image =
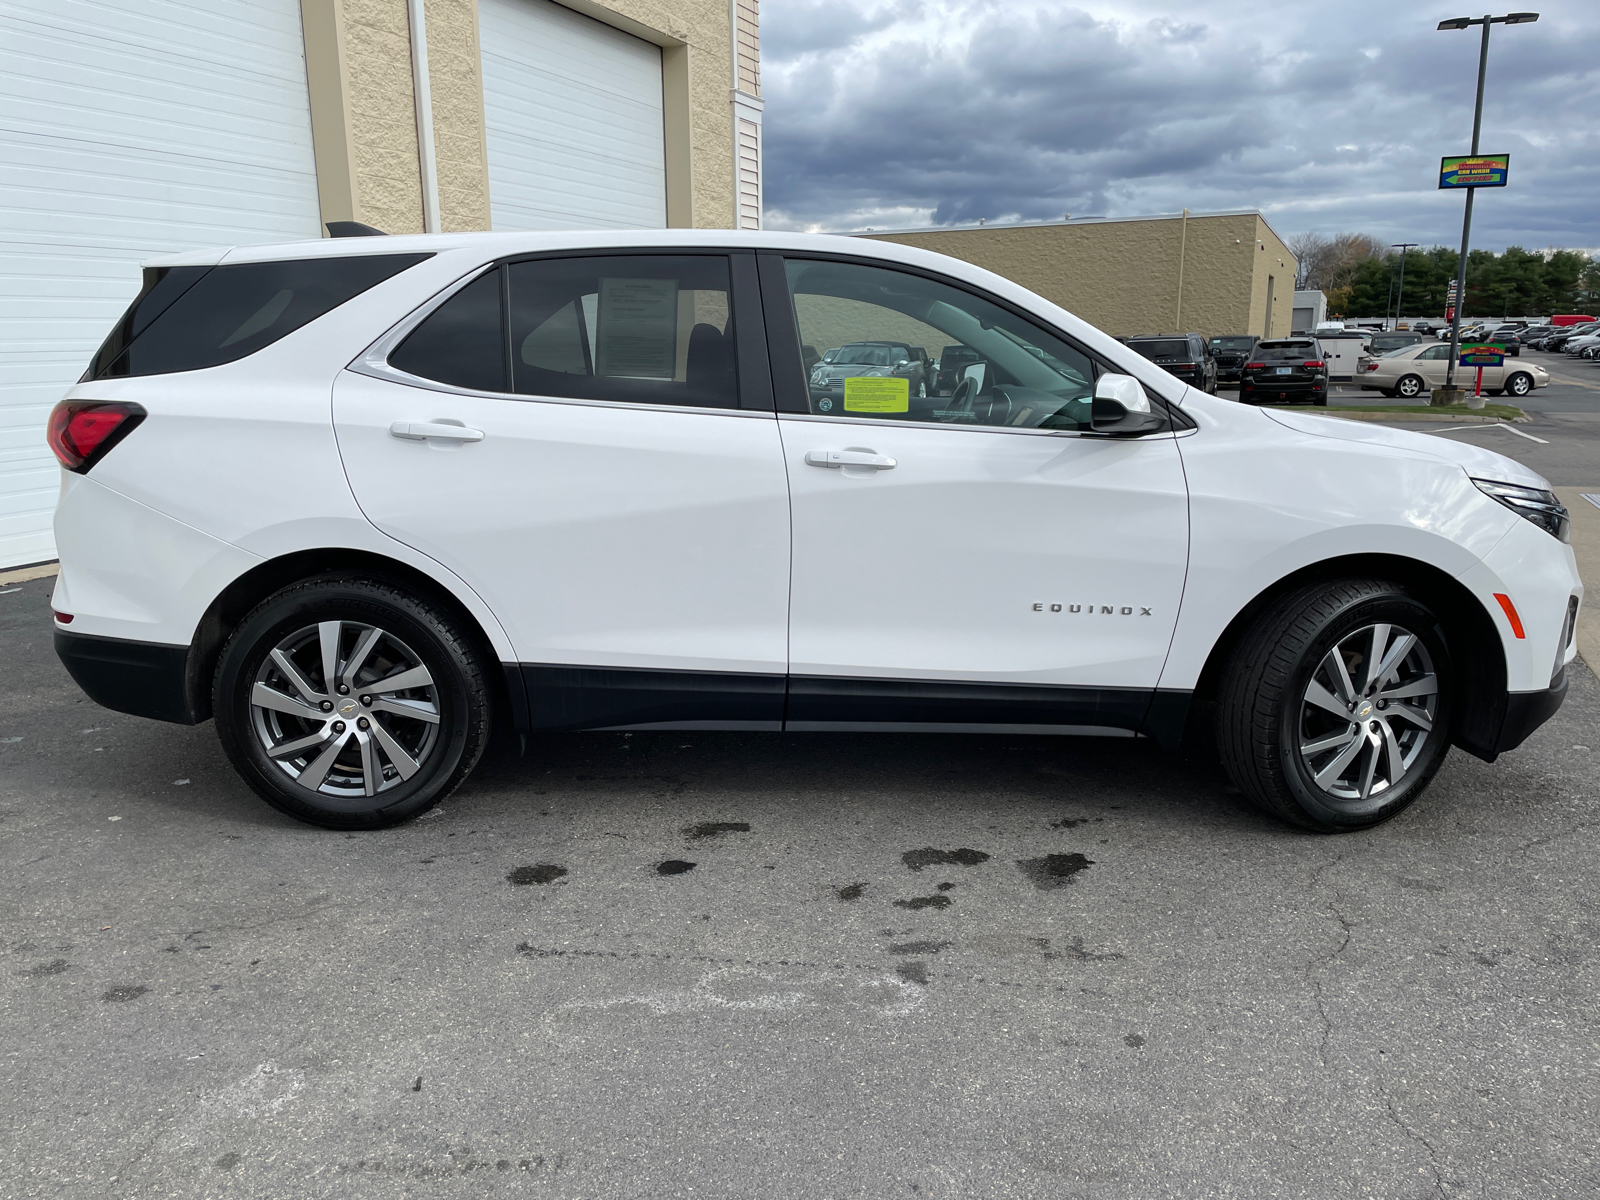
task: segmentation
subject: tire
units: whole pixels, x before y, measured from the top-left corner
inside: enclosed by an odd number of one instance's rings
[[[1322,833],[1350,832],[1375,826],[1402,811],[1426,789],[1449,749],[1453,671],[1444,634],[1435,613],[1400,586],[1376,579],[1348,579],[1311,585],[1287,595],[1266,611],[1231,651],[1221,677],[1215,713],[1217,745],[1225,769],[1240,789],[1261,807],[1298,827]],[[1382,655],[1399,654],[1399,662],[1378,681],[1388,689],[1369,685],[1364,667],[1378,629],[1387,629]],[[1349,687],[1333,675],[1335,657],[1344,665]]]
[[[213,706],[219,738],[235,769],[267,803],[297,820],[331,829],[372,830],[400,824],[433,807],[465,779],[483,753],[491,730],[492,706],[487,672],[467,632],[438,606],[383,580],[357,577],[325,577],[300,582],[264,600],[238,625],[223,649],[213,683]],[[336,687],[325,683],[330,629]],[[302,779],[308,772],[318,776],[315,789]],[[400,688],[382,685],[405,677]]]
[[[1404,398],[1410,399],[1419,396],[1426,388],[1425,382],[1421,377],[1414,375],[1404,375],[1396,384],[1394,393]]]
[[[1514,396],[1521,397],[1525,396],[1533,390],[1533,381],[1531,376],[1522,372],[1517,372],[1507,379],[1504,391]]]

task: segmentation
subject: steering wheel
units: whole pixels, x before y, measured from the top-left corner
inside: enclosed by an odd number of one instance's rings
[[[972,414],[974,401],[978,393],[979,383],[974,377],[966,376],[959,383],[952,394],[945,410],[947,414]],[[947,415],[946,419],[954,419]]]

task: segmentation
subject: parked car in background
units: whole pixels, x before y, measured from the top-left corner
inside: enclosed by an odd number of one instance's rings
[[[1409,322],[1410,331],[1426,335],[1430,335],[1434,333],[1437,328],[1435,324],[1426,320]]]
[[[979,361],[982,357],[976,350],[964,345],[950,345],[944,347],[935,365],[934,390],[936,395],[943,396],[952,394],[960,382],[965,368]]]
[[[1352,380],[1359,374],[1361,360],[1373,335],[1349,329],[1339,332],[1326,332],[1318,335],[1319,351],[1316,356],[1325,362],[1327,378],[1332,381]]]
[[[1249,361],[1259,340],[1255,335],[1239,335],[1235,336],[1216,336],[1209,339],[1208,346],[1216,363],[1218,383],[1237,383],[1241,376],[1244,365]]]
[[[1255,355],[1244,367],[1240,382],[1239,401],[1251,404],[1309,404],[1327,406],[1327,365],[1320,352],[1319,339],[1289,338],[1262,341],[1257,344]]]
[[[902,378],[908,380],[909,396],[923,398],[928,397],[931,374],[924,349],[899,342],[879,341],[851,342],[827,351],[810,372],[811,390],[815,398],[836,403],[843,398],[846,379],[862,377]]]
[[[1582,324],[1575,324],[1562,327],[1542,340],[1539,348],[1544,351],[1551,352],[1563,350],[1568,341],[1575,337],[1580,337],[1600,329],[1600,322],[1589,322]]]
[[[1426,340],[1421,333],[1406,331],[1395,331],[1375,334],[1365,348],[1367,354],[1374,357],[1390,351],[1422,343]]]
[[[1446,383],[1451,350],[1448,345],[1431,344],[1404,348],[1367,361],[1360,384],[1361,390],[1376,390],[1386,396],[1411,399]],[[1536,387],[1547,386],[1550,382],[1548,371],[1536,364],[1506,364],[1499,367],[1484,367],[1483,372],[1483,389],[1493,395],[1525,396]],[[1457,367],[1456,384],[1470,386],[1475,382],[1475,368]]]
[[[1516,333],[1517,340],[1523,345],[1533,345],[1542,338],[1553,331],[1555,327],[1548,325],[1531,325]]]
[[[1586,350],[1600,343],[1600,330],[1569,337],[1562,348],[1564,354],[1576,356],[1582,356]]]
[[[1198,333],[1174,335],[1145,335],[1130,337],[1126,343],[1129,347],[1162,367],[1184,382],[1211,394],[1216,394],[1218,382],[1218,367],[1207,346],[1206,340]]]

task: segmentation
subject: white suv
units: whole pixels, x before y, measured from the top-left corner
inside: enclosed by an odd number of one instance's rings
[[[1168,747],[1212,727],[1226,766],[1246,793],[1291,822],[1325,832],[1366,827],[1393,815],[1423,791],[1452,743],[1487,760],[1517,745],[1561,704],[1581,591],[1562,509],[1544,480],[1508,458],[1450,441],[1213,399],[1040,297],[969,264],[901,245],[794,234],[670,231],[365,238],[215,251],[151,264],[143,291],[52,417],[50,441],[65,467],[56,524],[62,567],[54,598],[58,654],[91,698],[116,710],[187,724],[210,718],[243,778],[281,811],[334,829],[380,828],[423,812],[464,780],[497,718],[518,729],[946,730],[1143,736]],[[890,371],[814,386],[809,368],[830,350],[860,341],[957,348],[964,363],[954,394],[924,396]]]

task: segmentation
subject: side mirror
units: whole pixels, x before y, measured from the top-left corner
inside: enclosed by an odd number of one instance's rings
[[[1140,434],[1154,432],[1165,427],[1163,415],[1154,411],[1147,395],[1138,380],[1128,375],[1108,373],[1099,377],[1094,388],[1091,412],[1091,427],[1095,432],[1121,434]]]

